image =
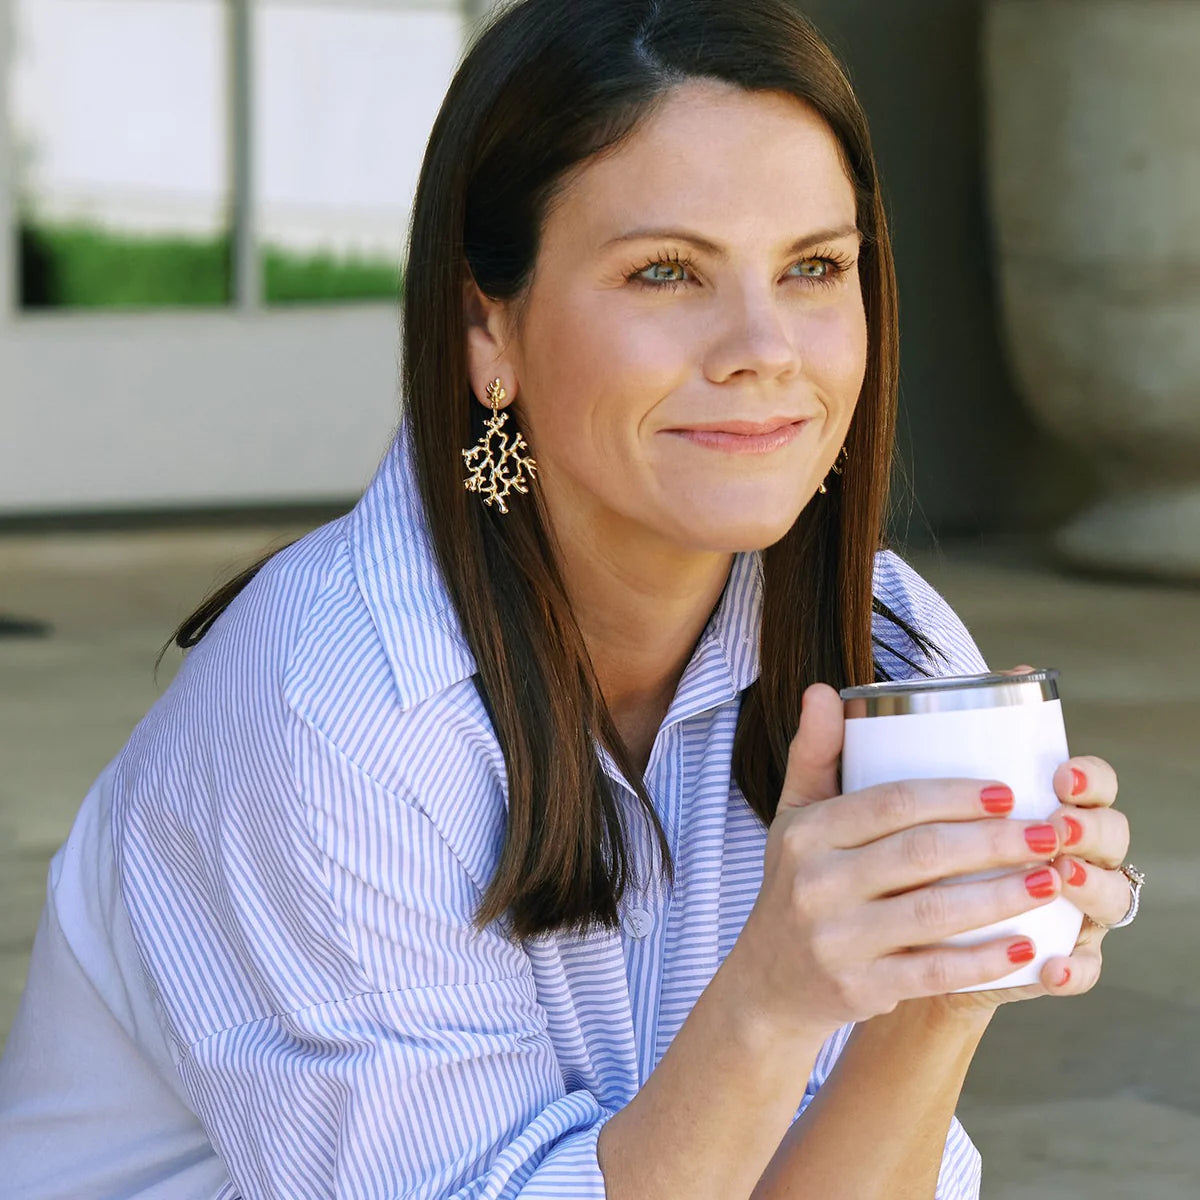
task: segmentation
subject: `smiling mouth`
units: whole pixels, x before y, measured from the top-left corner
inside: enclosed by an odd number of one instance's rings
[[[673,429],[667,432],[686,433],[726,433],[734,435],[752,437],[767,435],[796,424],[804,423],[805,418],[779,417],[760,422],[740,420],[731,420],[701,424]]]
[[[664,430],[699,447],[731,454],[763,454],[772,452],[788,445],[809,420],[780,418],[762,422],[730,421]]]

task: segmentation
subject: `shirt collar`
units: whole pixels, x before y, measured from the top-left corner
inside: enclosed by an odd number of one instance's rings
[[[402,706],[407,709],[475,674],[475,662],[463,634],[433,550],[417,484],[409,439],[403,423],[376,473],[353,512],[350,527],[351,552],[358,584],[392,669]]]
[[[390,663],[403,707],[408,708],[474,675],[476,667],[436,561],[417,485],[409,438],[403,424],[350,518],[350,545],[357,581]],[[721,599],[698,641],[667,714],[665,726],[732,699],[758,677],[762,597],[762,566],[759,552],[737,553]]]

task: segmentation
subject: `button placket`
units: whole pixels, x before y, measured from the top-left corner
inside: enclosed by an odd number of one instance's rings
[[[692,721],[684,720],[672,727],[672,739],[669,759],[664,755],[664,765],[669,764],[667,777],[663,780],[663,795],[666,800],[665,824],[669,841],[676,856],[677,876],[679,869],[679,850],[685,820],[684,812],[687,802],[687,783],[685,768],[685,752],[687,736]],[[667,1039],[663,1027],[662,1007],[665,993],[670,992],[671,986],[666,978],[664,957],[667,949],[666,928],[673,899],[671,891],[665,890],[661,897],[659,928],[656,935],[654,948],[658,963],[657,982],[653,1004],[653,1048],[652,1055],[645,1069],[650,1071],[665,1052]]]
[[[642,1066],[644,1080],[653,1069],[659,1057],[661,1006],[665,984],[664,973],[667,942],[667,926],[671,904],[670,891],[661,877],[645,898],[656,906],[656,913],[652,925],[652,935],[640,944],[649,964],[653,962],[653,989],[647,999],[648,1037],[645,1044],[645,1055]],[[683,776],[685,720],[673,724],[666,730],[656,780],[660,816],[673,856],[678,852],[684,782]]]

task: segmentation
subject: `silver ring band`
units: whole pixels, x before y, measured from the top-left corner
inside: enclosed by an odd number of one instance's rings
[[[1129,907],[1125,915],[1116,923],[1107,926],[1097,922],[1103,929],[1115,929],[1124,927],[1132,923],[1138,913],[1141,889],[1146,879],[1145,873],[1131,863],[1126,863],[1119,868],[1129,881],[1131,886],[1131,895]]]

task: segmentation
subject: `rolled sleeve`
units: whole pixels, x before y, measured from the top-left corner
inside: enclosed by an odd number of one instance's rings
[[[951,1120],[944,1151],[935,1194],[935,1200],[979,1200],[981,1189],[981,1155],[956,1116]]]
[[[603,1198],[606,1190],[595,1152],[599,1130],[611,1113],[590,1089],[567,1086],[526,951],[496,927],[474,928],[479,887],[423,807],[365,772],[318,732],[294,720],[289,727],[293,761],[262,755],[255,769],[229,767],[222,794],[193,807],[189,820],[157,807],[153,796],[127,809],[121,822],[125,883],[132,921],[170,1033],[182,1086],[243,1200],[329,1200]]]
[[[598,1133],[608,1115],[587,1091],[564,1092],[553,1052],[540,1027],[538,1005],[525,981],[513,979],[486,984],[358,996],[224,1030],[188,1048],[179,1070],[213,1141],[246,1200],[404,1197],[503,1200],[561,1197],[604,1199],[605,1190],[596,1155]]]

